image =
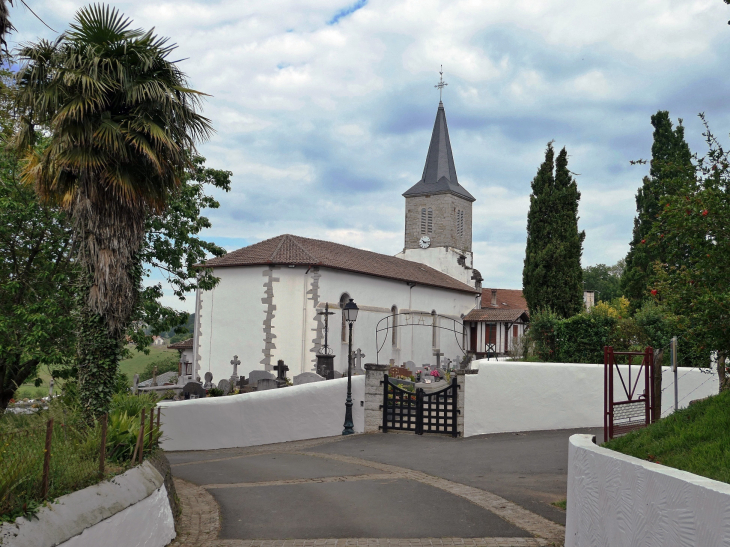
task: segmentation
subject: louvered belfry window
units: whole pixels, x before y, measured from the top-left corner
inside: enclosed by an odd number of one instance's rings
[[[457,210],[457,233],[458,237],[463,237],[464,233],[464,211],[462,210]]]
[[[433,212],[432,208],[421,208],[421,235],[429,234],[433,233]]]
[[[421,234],[424,235],[426,234],[427,226],[427,215],[426,208],[422,208],[421,211]]]
[[[430,234],[433,232],[433,212],[432,208],[428,208],[427,213],[427,233]]]

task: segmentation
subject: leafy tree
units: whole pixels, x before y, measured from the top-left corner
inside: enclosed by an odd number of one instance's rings
[[[531,313],[548,308],[562,317],[570,317],[583,309],[582,287],[582,271],[580,263],[585,232],[578,232],[578,203],[580,196],[576,183],[568,169],[567,150],[563,148],[555,161],[552,141],[547,147],[545,159],[532,183],[532,191],[528,216],[526,254],[523,271],[523,292]]]
[[[690,150],[684,138],[684,129],[680,118],[678,126],[674,128],[667,111],[660,111],[651,117],[651,123],[654,128],[651,163],[649,176],[644,178],[642,187],[638,190],[636,198],[637,215],[634,221],[633,235],[626,261],[626,266],[621,286],[623,293],[631,302],[633,309],[638,309],[644,300],[649,297],[649,287],[653,278],[653,265],[655,261],[665,262],[664,254],[660,245],[646,246],[647,238],[653,228],[661,209],[660,203],[665,196],[675,195],[687,182],[694,179],[695,172]]]
[[[730,354],[730,222],[730,157],[710,131],[703,115],[701,116],[706,128],[705,135],[709,149],[707,155],[699,159],[696,177],[681,179],[682,183],[673,193],[667,195],[661,200],[659,217],[647,239],[647,248],[654,254],[658,248],[666,258],[654,265],[655,280],[651,294],[655,300],[667,306],[677,315],[682,335],[680,339],[680,355],[691,355],[695,366],[706,366],[713,352],[717,355],[717,365],[721,390],[730,388],[726,359]]]
[[[583,269],[583,286],[585,290],[592,290],[597,292],[597,301],[609,302],[621,296],[621,279],[626,261],[622,259],[612,266],[608,266],[604,264],[598,264],[593,266],[589,266]]]
[[[23,66],[18,74],[18,104],[23,120],[17,143],[24,151],[37,140],[36,125],[50,128],[49,145],[40,153],[28,151],[23,176],[45,202],[61,204],[71,213],[80,269],[78,281],[79,302],[77,352],[80,397],[88,420],[108,410],[114,387],[114,381],[126,331],[139,309],[146,222],[149,214],[163,211],[170,195],[180,186],[180,176],[189,159],[188,151],[212,132],[209,121],[197,112],[201,93],[188,89],[185,76],[168,57],[175,47],[148,31],[130,29],[131,21],[109,6],[96,5],[79,9],[70,29],[53,42],[42,40],[19,49]],[[144,314],[154,315],[157,311],[144,308]]]

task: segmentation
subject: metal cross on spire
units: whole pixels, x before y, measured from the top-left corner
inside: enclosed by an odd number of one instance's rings
[[[442,92],[444,87],[448,85],[447,83],[443,81],[443,65],[441,65],[441,69],[439,73],[440,75],[440,79],[439,83],[434,86],[434,87],[439,89],[440,97],[440,103],[442,100]]]

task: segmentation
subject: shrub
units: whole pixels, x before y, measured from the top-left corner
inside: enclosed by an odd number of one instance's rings
[[[217,397],[225,395],[224,394],[224,390],[220,389],[214,387],[207,390],[207,392],[208,396],[213,397]]]
[[[557,355],[556,332],[561,320],[556,313],[549,309],[539,310],[531,316],[530,327],[528,333],[529,341],[535,354],[541,362],[552,362],[557,361]]]
[[[141,413],[142,409],[154,408],[158,401],[158,397],[153,393],[145,393],[137,396],[125,393],[115,394],[112,399],[110,412],[125,413],[131,417],[138,417]]]
[[[599,313],[581,313],[565,320],[559,321],[556,327],[557,357],[559,362],[576,363],[603,363],[603,348],[610,343],[611,336],[616,326],[616,321],[613,317]]]

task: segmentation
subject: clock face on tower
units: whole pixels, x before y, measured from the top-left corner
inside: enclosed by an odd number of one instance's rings
[[[424,236],[420,238],[419,242],[419,246],[424,249],[428,248],[430,245],[431,241],[429,237],[428,236]]]

